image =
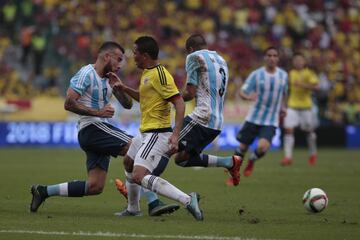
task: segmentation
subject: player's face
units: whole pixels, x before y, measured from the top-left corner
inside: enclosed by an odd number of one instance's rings
[[[267,51],[264,58],[265,59],[265,63],[268,67],[273,68],[277,66],[279,61],[278,51],[274,49],[271,49]]]
[[[138,68],[143,69],[145,68],[144,62],[145,58],[143,54],[139,52],[136,44],[135,43],[133,52],[134,56],[134,60]]]
[[[298,55],[294,57],[293,60],[293,64],[296,69],[300,69],[304,68],[306,63],[304,57],[299,55]]]
[[[121,66],[121,63],[123,59],[123,54],[121,50],[119,49],[115,49],[105,53],[105,59],[106,63],[104,67],[104,73],[105,75],[110,72],[112,72],[116,73],[120,70]]]

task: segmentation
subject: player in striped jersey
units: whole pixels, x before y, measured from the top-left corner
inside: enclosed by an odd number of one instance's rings
[[[87,158],[86,162],[88,175],[86,181],[73,181],[47,186],[37,185],[33,185],[31,189],[32,197],[30,208],[30,212],[36,212],[45,199],[51,196],[78,197],[100,194],[104,188],[110,159],[110,155],[116,157],[119,155],[124,156],[130,145],[132,136],[110,124],[109,120],[114,114],[114,108],[108,103],[113,93],[124,108],[129,109],[132,107],[132,101],[130,97],[122,92],[114,88],[114,82],[109,81],[107,74],[110,72],[117,72],[123,59],[124,49],[117,42],[104,42],[99,50],[96,62],[82,67],[71,79],[65,102],[65,109],[79,115],[78,128],[78,138],[81,148],[85,151]]]
[[[142,36],[135,41],[134,48],[134,60],[139,69],[143,69],[139,89],[136,90],[122,84],[116,75],[112,74],[112,78],[118,81],[119,87],[134,99],[140,102],[141,117],[140,132],[133,140],[124,160],[125,164],[126,184],[128,191],[128,206],[124,211],[114,214],[120,217],[141,215],[139,202],[141,185],[144,188],[179,202],[183,204],[196,220],[203,220],[202,212],[199,207],[199,198],[197,193],[193,192],[188,195],[161,177],[160,176],[166,167],[169,159],[165,155],[177,152],[180,130],[183,122],[185,107],[183,99],[180,95],[173,78],[169,72],[158,62],[158,56],[159,48],[156,40],[148,36]],[[175,125],[173,129],[171,128],[170,103],[174,104],[175,111]]]
[[[286,115],[286,97],[288,89],[288,74],[282,69],[277,67],[279,59],[279,53],[277,49],[272,46],[265,50],[265,66],[253,71],[246,80],[243,86],[240,95],[244,100],[256,101],[248,113],[244,124],[237,136],[237,140],[241,143],[235,152],[235,153],[243,158],[248,149],[251,144],[257,136],[259,140],[256,150],[251,155],[244,171],[244,176],[250,176],[254,168],[254,162],[264,156],[270,147],[271,141],[279,124],[279,117],[282,117]]]
[[[227,169],[231,175],[231,179],[234,185],[238,185],[240,180],[240,174],[239,172],[242,159],[236,155],[232,156],[221,157],[202,153],[203,149],[208,145],[220,134],[223,123],[223,110],[229,75],[227,63],[216,51],[211,51],[207,49],[207,44],[203,36],[199,34],[193,34],[187,39],[185,47],[188,53],[186,60],[187,83],[182,95],[185,101],[196,99],[195,109],[185,118],[179,141],[179,152],[174,159],[179,166],[186,167],[200,166],[203,167],[219,167]]]

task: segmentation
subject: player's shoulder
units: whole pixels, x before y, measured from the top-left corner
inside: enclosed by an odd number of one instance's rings
[[[153,74],[153,81],[160,81],[161,85],[167,85],[169,80],[173,78],[169,71],[166,68],[166,67],[161,64],[160,64],[152,68]]]
[[[89,65],[85,65],[80,68],[78,72],[79,73],[83,75],[86,75],[91,73],[94,69],[94,66],[93,68],[92,64],[87,64]]]
[[[288,74],[286,70],[280,67],[277,67],[277,70],[282,74],[286,74],[287,75]]]

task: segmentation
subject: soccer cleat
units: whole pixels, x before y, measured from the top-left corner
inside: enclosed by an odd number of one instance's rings
[[[228,180],[227,183],[227,184],[231,186],[235,186],[239,184],[240,180],[240,167],[242,163],[242,160],[240,156],[235,155],[232,157],[233,163],[233,164],[232,168],[228,169],[228,171],[231,176]]]
[[[127,193],[126,185],[119,179],[115,179],[115,185],[118,191],[127,199],[128,199],[128,191]]]
[[[244,171],[244,176],[248,177],[251,176],[252,173],[254,168],[254,161],[251,161],[249,160],[247,165]]]
[[[37,212],[37,211],[41,204],[45,201],[46,197],[43,197],[39,191],[39,187],[43,187],[40,185],[32,185],[31,189],[32,199],[30,206],[30,211],[33,212]]]
[[[288,166],[292,164],[292,159],[287,157],[284,157],[281,162],[280,164],[283,166]]]
[[[142,216],[142,215],[141,211],[131,212],[126,209],[122,210],[124,211],[114,213],[115,216],[120,217],[133,217]]]
[[[180,206],[176,204],[166,204],[158,200],[159,201],[157,205],[151,208],[149,204],[149,216],[160,216],[164,214],[170,214],[174,212],[180,208]]]
[[[309,165],[314,166],[316,163],[317,159],[317,155],[316,154],[312,154],[309,158],[308,163]]]
[[[197,221],[203,221],[203,219],[204,219],[202,210],[199,207],[199,202],[200,198],[199,194],[198,194],[194,192],[190,193],[190,195],[191,198],[190,203],[189,202],[186,206],[186,209],[190,212]]]

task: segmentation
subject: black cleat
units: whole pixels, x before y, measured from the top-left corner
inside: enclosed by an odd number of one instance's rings
[[[32,185],[31,189],[32,199],[30,207],[30,212],[37,212],[37,211],[41,204],[45,201],[46,197],[43,197],[39,191],[39,187],[44,187],[40,185]]]

